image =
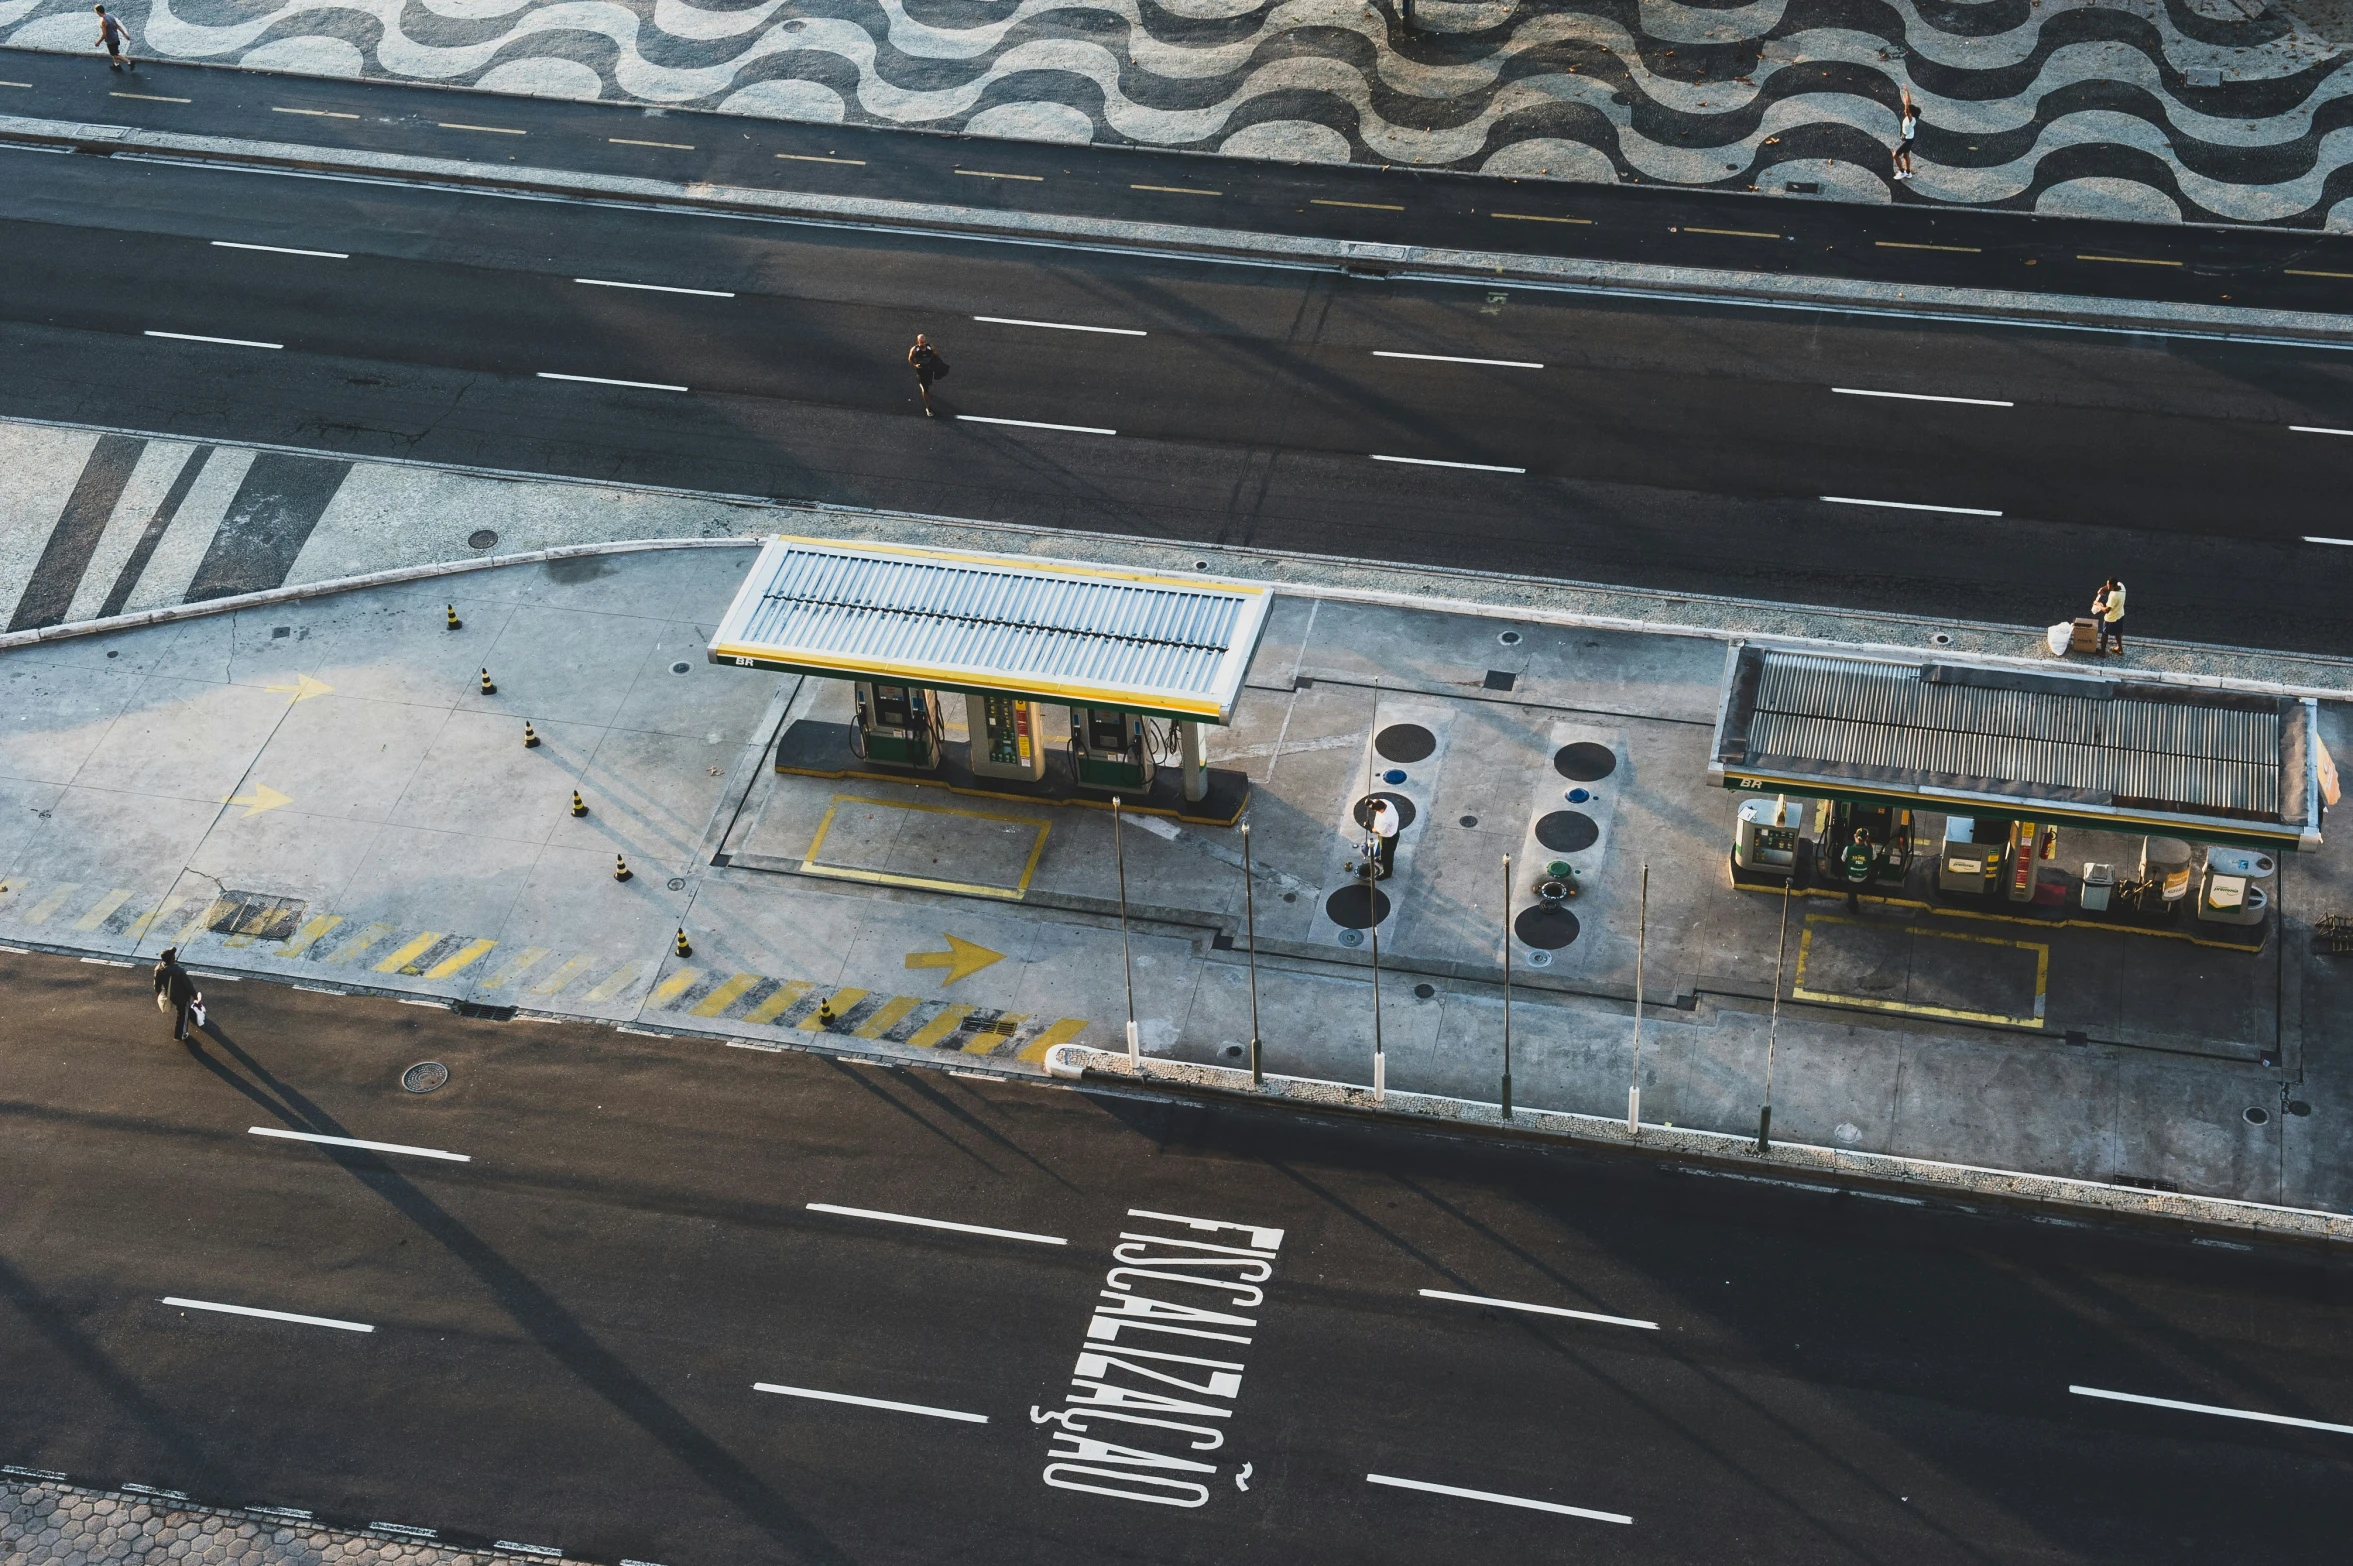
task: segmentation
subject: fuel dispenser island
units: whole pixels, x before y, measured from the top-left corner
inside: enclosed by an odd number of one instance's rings
[[[1737,873],[1788,881],[1797,874],[1805,814],[1802,803],[1778,796],[1772,799],[1746,799],[1738,805],[1732,860]]]
[[[1046,776],[1046,748],[1039,721],[1038,703],[1009,696],[967,696],[968,727],[977,728],[972,734],[969,761],[970,769],[976,776],[1034,783]],[[977,727],[969,723],[974,715],[981,719]]]
[[[857,681],[854,687],[856,726],[851,745],[855,754],[869,763],[921,772],[936,771],[940,761],[941,729],[938,700],[934,690],[917,686]]]
[[[1146,720],[1139,714],[1114,709],[1073,706],[1071,710],[1071,757],[1076,782],[1082,789],[1137,794],[1150,788],[1156,772]]]

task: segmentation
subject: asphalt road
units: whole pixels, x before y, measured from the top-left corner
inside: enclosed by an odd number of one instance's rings
[[[1854,1197],[1510,1146],[551,1025],[462,1021],[433,1009],[209,979],[217,1035],[192,1052],[170,1042],[140,971],[0,955],[0,1191],[0,1461],[95,1480],[670,1566],[788,1561],[1592,1560],[1596,1561],[2336,1560],[2353,1516],[2353,1435],[2081,1395],[2072,1386],[2346,1425],[2353,1417],[2343,1262]],[[1099,1384],[1082,1394],[1172,1421],[1163,1428],[1071,1416],[1094,1447],[1046,1480],[1075,1365]],[[458,1153],[470,1162],[261,1136],[252,1127]],[[1012,1232],[998,1236],[813,1211],[811,1202]],[[452,1073],[436,1093],[404,1093],[401,1069],[430,1057]],[[1187,1505],[1152,1504],[1066,1486],[1135,1490],[1142,1473]],[[1425,1289],[1589,1314],[1549,1315],[1426,1297]],[[1104,1311],[1152,1317],[1106,1340]]]

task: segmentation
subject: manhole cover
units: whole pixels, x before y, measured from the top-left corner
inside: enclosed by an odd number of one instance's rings
[[[1576,916],[1563,907],[1538,906],[1525,909],[1514,919],[1514,931],[1523,944],[1542,953],[1565,948],[1578,938],[1580,927]]]
[[[2311,1107],[2308,1102],[2300,1100],[2292,1100],[2286,1106],[2289,1114],[2300,1118],[2311,1115]]]
[[[670,667],[672,674],[683,675],[690,673],[692,665],[688,662],[681,660],[673,663]]]
[[[1436,748],[1435,736],[1426,728],[1416,724],[1396,724],[1378,731],[1374,743],[1376,752],[1384,759],[1398,763],[1414,763],[1428,758]]]
[[[1529,951],[1527,955],[1527,961],[1531,966],[1540,967],[1549,966],[1552,960],[1549,952],[1539,949]]]
[[[1933,644],[1939,646],[1948,646],[1952,644],[1953,638],[1949,633],[1939,632],[1931,635],[1930,639]]]
[[[1592,782],[1608,776],[1615,770],[1616,758],[1610,748],[1591,742],[1577,742],[1563,747],[1554,756],[1554,765],[1559,774],[1573,781]]]
[[[1360,828],[1369,826],[1371,801],[1378,799],[1389,802],[1398,815],[1400,831],[1412,825],[1418,813],[1414,803],[1402,795],[1385,791],[1359,798],[1352,809],[1352,817]]]
[[[1537,821],[1535,832],[1538,842],[1547,849],[1562,853],[1575,852],[1592,846],[1598,839],[1598,825],[1591,817],[1579,811],[1563,810],[1548,813]]]
[[[683,890],[685,886],[685,880],[681,877],[673,877],[668,880],[667,889],[673,891]]]
[[[431,1061],[414,1064],[402,1074],[401,1083],[407,1091],[420,1094],[432,1092],[445,1084],[449,1079],[449,1069],[442,1063]]]
[[[469,547],[479,550],[484,550],[495,546],[499,540],[499,533],[490,529],[479,529],[470,534],[468,541]]]
[[[1500,644],[1507,646],[1517,645],[1522,639],[1520,632],[1508,630],[1500,633],[1497,638]]]
[[[1227,1042],[1222,1047],[1223,1054],[1230,1058],[1240,1058],[1244,1052],[1244,1046],[1239,1043]]]
[[[1460,818],[1459,824],[1464,828],[1476,828],[1479,823],[1479,816],[1467,814]]]
[[[1379,889],[1363,882],[1356,882],[1336,890],[1327,900],[1325,910],[1327,917],[1345,931],[1359,931],[1370,927],[1387,918],[1390,911],[1389,899]]]
[[[2244,1112],[2244,1119],[2251,1125],[2260,1126],[2266,1124],[2270,1118],[2269,1112],[2260,1107],[2249,1107]]]
[[[1434,997],[1436,993],[1435,986],[1428,983],[1419,983],[1414,986],[1413,992],[1417,998],[1426,1000]]]

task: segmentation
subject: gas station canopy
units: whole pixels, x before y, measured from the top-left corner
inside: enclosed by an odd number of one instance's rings
[[[1258,585],[966,552],[778,536],[767,542],[718,628],[708,653],[710,662],[1142,713],[1196,723],[1228,724],[1272,604],[1272,590]]]
[[[1986,665],[1823,654],[1735,642],[1729,650],[1710,769],[1727,788],[1888,804],[1976,817],[2058,823],[2276,850],[2319,847],[2322,814],[2317,704],[2311,700]]]

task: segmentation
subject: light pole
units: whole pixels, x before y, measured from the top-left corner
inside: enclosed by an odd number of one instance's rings
[[[1502,857],[1503,971],[1503,1033],[1501,1095],[1501,1114],[1507,1120],[1513,1117],[1511,1059],[1511,990],[1513,933],[1511,922],[1512,882],[1512,860],[1508,854]]]
[[[1114,833],[1123,963],[1126,998],[1126,1041],[1131,1062],[1140,1067],[1140,1040],[1135,1011],[1127,904],[1125,893],[1122,821],[1122,802],[1119,796],[1113,796]]]
[[[1640,894],[1638,906],[1638,946],[1634,1024],[1633,1069],[1630,1083],[1627,1126],[1629,1137],[1638,1137],[1640,1132],[1640,1079],[1646,938],[1648,866],[1645,862],[1641,868]]]
[[[1776,975],[1769,1028],[1763,1104],[1761,1108],[1759,1130],[1755,1151],[1761,1156],[1769,1151],[1772,1104],[1772,1088],[1783,969],[1786,953],[1786,931],[1790,901],[1790,886],[1786,881],[1776,959]]]
[[[1250,1011],[1249,1063],[1253,1088],[1263,1088],[1263,1079],[1258,1010],[1258,994],[1255,961],[1255,927],[1251,853],[1251,828],[1245,823],[1241,828],[1248,951]]]

